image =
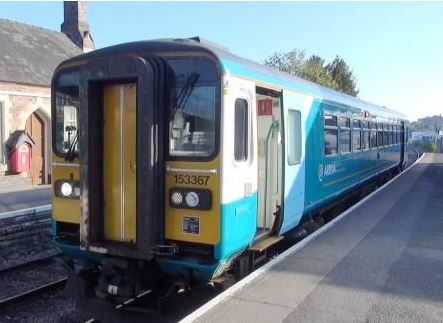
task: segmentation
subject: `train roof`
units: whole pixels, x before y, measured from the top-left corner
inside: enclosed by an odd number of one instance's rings
[[[406,120],[406,116],[401,113],[360,99],[328,88],[284,72],[277,71],[269,67],[251,60],[233,54],[225,47],[198,37],[178,39],[162,39],[132,42],[112,46],[96,50],[70,59],[63,63],[113,54],[122,54],[128,51],[135,52],[152,51],[150,52],[196,50],[205,50],[217,57],[224,72],[229,75],[234,75],[250,79],[258,80],[261,83],[280,88],[292,90],[313,96],[317,99],[328,101],[351,107],[357,108],[368,111],[372,114],[382,117]]]

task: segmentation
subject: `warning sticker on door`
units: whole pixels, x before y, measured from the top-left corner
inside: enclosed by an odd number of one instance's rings
[[[196,217],[185,216],[183,219],[183,232],[185,233],[192,234],[196,234],[196,235],[200,234],[200,218]]]

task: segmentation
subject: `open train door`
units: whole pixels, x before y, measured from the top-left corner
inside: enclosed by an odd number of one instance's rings
[[[160,90],[155,85],[161,84],[161,64],[134,56],[113,56],[89,61],[81,70],[80,91],[80,134],[79,139],[82,195],[81,204],[80,244],[82,249],[115,255],[123,255],[143,259],[151,259],[151,251],[159,242],[163,218],[163,194],[164,189],[163,154],[161,133],[163,134],[161,115],[156,109],[160,109]]]
[[[304,208],[305,192],[304,188],[305,184],[305,133],[304,127],[306,115],[312,98],[287,90],[283,90],[284,135],[284,173],[284,198],[283,209],[284,213],[283,222],[280,231],[281,235],[298,224],[302,216]]]

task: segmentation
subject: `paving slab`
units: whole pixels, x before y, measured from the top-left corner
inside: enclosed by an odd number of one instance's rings
[[[383,189],[376,193],[302,248],[292,253],[241,288],[191,315],[183,321],[194,320],[198,322],[388,322],[443,322],[443,154],[427,154],[412,168]]]
[[[20,190],[16,190],[7,192],[0,192],[0,213],[19,210],[38,206],[50,204],[52,196],[51,193],[51,185],[39,185],[35,186],[25,187]]]

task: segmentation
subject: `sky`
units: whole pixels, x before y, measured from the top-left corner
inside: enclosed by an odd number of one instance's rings
[[[359,97],[364,100],[400,111],[413,120],[430,115],[443,114],[443,2],[88,2],[88,18],[97,48],[132,41],[169,37],[173,38],[199,36],[226,46],[235,54],[260,62],[277,51],[288,51],[294,48],[305,49],[309,55],[319,55],[329,62],[337,55],[341,56],[352,69],[358,81]],[[63,18],[63,2],[0,2],[0,17],[31,24],[59,31]]]

